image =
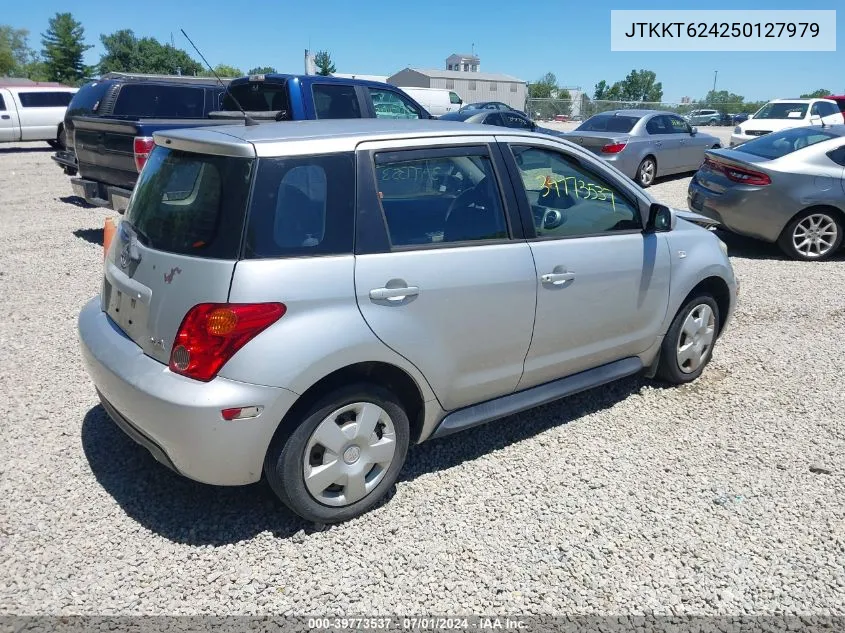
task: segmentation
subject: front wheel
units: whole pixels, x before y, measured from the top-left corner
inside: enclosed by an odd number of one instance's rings
[[[661,345],[660,359],[657,374],[663,380],[672,384],[682,384],[690,382],[698,378],[710,360],[719,329],[719,309],[715,300],[710,294],[700,294],[689,300],[677,313]]]
[[[334,391],[321,398],[305,415],[289,435],[276,438],[267,453],[264,468],[269,484],[277,495],[292,511],[305,519],[319,523],[336,523],[361,515],[379,503],[393,486],[405,461],[410,435],[408,418],[396,395],[376,384],[357,383]]]
[[[843,224],[839,215],[834,212],[824,209],[802,211],[785,228],[778,241],[778,245],[785,254],[794,259],[806,261],[820,261],[829,257],[842,245],[843,235]]]
[[[640,164],[637,170],[635,181],[642,187],[645,188],[651,185],[654,181],[657,169],[656,166],[656,161],[651,157],[646,157]]]

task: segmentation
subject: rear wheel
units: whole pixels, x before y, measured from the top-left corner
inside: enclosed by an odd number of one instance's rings
[[[778,240],[778,244],[785,254],[794,259],[808,261],[819,261],[828,258],[841,246],[843,238],[843,223],[841,217],[836,212],[826,209],[811,209],[798,214],[786,227]]]
[[[704,293],[691,298],[677,313],[661,345],[661,354],[657,374],[662,379],[672,384],[682,384],[690,382],[698,378],[710,360],[719,329],[719,311],[717,303],[711,295]]]
[[[709,126],[716,126],[718,123],[719,122],[715,119],[711,119],[709,122]]]
[[[656,161],[650,156],[644,158],[638,167],[635,180],[641,187],[645,188],[653,184],[657,172]]]
[[[330,392],[314,404],[289,435],[276,437],[268,451],[264,467],[268,482],[279,498],[294,512],[305,519],[320,523],[333,523],[347,520],[363,514],[378,504],[394,485],[405,459],[409,442],[409,422],[398,398],[391,392],[375,384],[359,383]]]

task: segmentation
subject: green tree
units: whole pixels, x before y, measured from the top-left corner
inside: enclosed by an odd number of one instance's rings
[[[725,90],[715,91],[710,90],[701,102],[722,112],[733,113],[743,112],[746,106],[744,103],[744,97]]]
[[[88,75],[91,70],[83,64],[83,54],[93,46],[84,44],[84,29],[81,24],[73,18],[71,13],[56,13],[54,17],[49,20],[49,26],[47,32],[42,34],[43,54],[47,74],[51,80],[67,83],[78,83]]]
[[[621,98],[623,101],[642,102],[660,102],[663,96],[662,83],[656,81],[656,75],[653,71],[645,70],[633,70],[620,83]]]
[[[27,40],[29,33],[26,29],[16,29],[8,25],[0,25],[0,76],[26,76],[27,67],[36,61],[36,54],[29,48]]]
[[[602,80],[595,85],[593,99],[596,100],[606,100],[609,87],[605,80]]]
[[[829,96],[833,94],[832,91],[825,89],[818,89],[814,91],[806,94],[801,94],[799,98],[820,98]]]
[[[554,73],[548,72],[535,82],[530,84],[528,90],[529,94],[529,98],[538,99],[547,99],[552,98],[553,94],[558,90],[557,79]]]
[[[323,76],[328,76],[337,71],[329,53],[321,50],[316,53],[314,60],[314,62],[317,68],[317,74]]]
[[[277,73],[277,70],[272,66],[263,66],[259,67],[256,67],[249,70],[247,74],[249,75],[258,74],[270,74]]]
[[[219,64],[214,67],[215,74],[221,78],[234,78],[244,76],[244,73],[239,68],[224,64]],[[214,77],[215,75],[210,71],[206,70],[200,73],[200,76]]]
[[[132,30],[126,29],[100,36],[105,51],[100,60],[99,67],[101,73],[114,72],[125,72],[172,75],[181,73],[183,75],[197,75],[204,70],[203,66],[182,49],[175,48],[169,44],[163,44],[151,37],[137,38]]]

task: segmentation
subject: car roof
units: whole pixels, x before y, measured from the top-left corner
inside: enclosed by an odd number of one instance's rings
[[[622,109],[620,110],[614,110],[598,113],[592,116],[608,115],[619,116],[629,116],[642,117],[655,114],[674,114],[676,113],[661,110],[639,109]]]
[[[523,135],[548,139],[547,135],[539,135],[514,129],[500,129],[481,124],[469,124],[458,126],[453,122],[433,120],[394,120],[373,118],[352,120],[346,119],[273,122],[250,126],[240,124],[182,129],[153,133],[156,144],[192,152],[236,156],[281,156],[310,153],[330,153],[354,151],[358,144],[365,141],[445,137],[492,136],[496,134]]]
[[[78,88],[59,85],[55,86],[18,85],[0,85],[0,88],[6,89],[11,91],[20,92],[77,92]]]
[[[831,99],[827,97],[821,98],[783,98],[773,99],[768,102],[770,103],[809,103],[817,101],[831,101]]]

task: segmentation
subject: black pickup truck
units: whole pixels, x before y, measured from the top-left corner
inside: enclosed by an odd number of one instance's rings
[[[267,74],[233,79],[229,84],[229,92],[190,108],[186,99],[175,99],[162,116],[163,99],[152,86],[143,94],[144,102],[127,104],[126,109],[108,116],[73,116],[74,146],[78,176],[71,179],[74,193],[90,203],[111,208],[121,213],[125,210],[138,176],[153,146],[153,133],[169,129],[228,124],[245,119],[239,105],[257,122],[302,120],[311,119],[400,118],[409,119],[432,118],[425,109],[396,87],[384,83],[353,79],[306,75]],[[202,114],[189,115],[202,109]]]

